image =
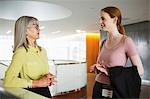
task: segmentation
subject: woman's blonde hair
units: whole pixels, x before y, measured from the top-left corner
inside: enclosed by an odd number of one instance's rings
[[[13,52],[15,52],[17,48],[18,48],[22,46],[26,49],[27,52],[28,50],[28,41],[26,37],[27,33],[27,28],[29,24],[30,23],[36,21],[38,24],[38,19],[34,17],[28,16],[21,16],[15,23],[14,38],[14,47]],[[36,41],[35,43],[38,47],[41,51],[41,47],[36,44]]]

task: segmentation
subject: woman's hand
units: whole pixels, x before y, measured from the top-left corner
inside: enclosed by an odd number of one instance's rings
[[[99,65],[96,65],[96,68],[107,75],[108,75],[108,73],[105,65],[101,64],[97,64]]]
[[[96,65],[98,64],[92,64],[94,65],[90,66],[90,72],[94,72],[96,69]]]
[[[39,80],[33,80],[32,83],[32,88],[42,87],[46,87],[50,85],[51,81],[51,80],[46,77],[46,76],[41,77]]]
[[[107,75],[108,75],[107,68],[103,60],[101,60],[100,64],[96,66],[96,68]]]
[[[95,64],[90,67],[90,72],[94,72],[96,69],[96,68],[107,75],[108,75],[107,69],[105,68],[108,68],[104,65],[104,61],[102,60],[100,64]]]
[[[50,73],[46,75],[47,78],[51,80],[50,86],[51,85],[55,85],[53,84],[58,81],[55,80],[55,76],[52,74]]]
[[[55,84],[53,83],[57,81],[54,80],[55,76],[49,73],[50,74],[47,74],[42,77],[40,78],[42,79],[37,80],[33,80],[32,85],[33,88],[40,87],[45,87]]]

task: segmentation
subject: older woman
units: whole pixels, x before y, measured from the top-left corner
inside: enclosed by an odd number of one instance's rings
[[[9,87],[19,87],[26,88],[26,89],[37,93],[43,95],[47,97],[51,97],[51,95],[48,86],[51,86],[49,85],[53,84],[53,80],[54,76],[50,73],[49,72],[48,58],[47,57],[46,50],[38,45],[37,46],[36,40],[39,39],[40,32],[38,19],[34,17],[28,16],[22,16],[17,20],[15,24],[14,43],[14,48],[13,52],[14,52],[11,63],[7,70],[5,74],[4,82],[4,86]]]

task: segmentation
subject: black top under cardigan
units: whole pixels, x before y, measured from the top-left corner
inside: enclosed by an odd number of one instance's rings
[[[141,85],[141,79],[138,73],[137,67],[135,66],[128,67],[118,66],[114,66],[116,67],[112,67],[108,69],[109,71],[109,75],[111,83],[111,85],[112,85],[114,89],[113,88],[114,93],[113,91],[113,97],[116,98],[139,98]]]

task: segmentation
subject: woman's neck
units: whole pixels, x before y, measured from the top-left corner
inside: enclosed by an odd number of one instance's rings
[[[118,30],[116,26],[112,27],[108,32],[108,38],[109,40],[113,40],[115,38],[119,38],[117,37],[121,35]]]
[[[114,40],[120,37],[122,35],[118,32],[113,32],[115,33],[109,33],[108,36],[108,40]]]
[[[36,47],[35,40],[27,38],[28,40],[29,46],[34,47]]]
[[[107,47],[112,47],[118,43],[121,39],[123,35],[119,33],[118,29],[117,31],[114,31],[108,32],[108,36],[107,43]]]

